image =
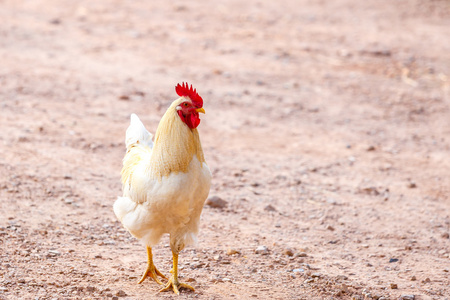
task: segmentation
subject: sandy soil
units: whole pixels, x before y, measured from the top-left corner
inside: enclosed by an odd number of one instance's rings
[[[0,299],[399,299],[450,299],[450,38],[450,3],[445,0],[358,1],[354,0],[324,1],[173,1],[41,1],[4,0],[0,2],[0,272]],[[112,212],[112,204],[121,191],[119,172],[124,151],[124,136],[132,111],[138,114],[153,133],[167,106],[175,99],[174,84],[185,80],[192,83],[204,98],[206,113],[199,128],[207,161],[214,175],[211,194],[228,202],[224,208],[205,207],[202,219],[199,246],[185,249],[180,256],[181,277],[196,288],[196,292],[183,291],[179,298],[170,293],[157,294],[158,286],[152,282],[135,284],[146,264],[146,250],[122,228]],[[172,261],[167,237],[154,250],[157,267],[167,275]]]

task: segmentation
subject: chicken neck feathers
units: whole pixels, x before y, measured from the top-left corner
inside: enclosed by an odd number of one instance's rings
[[[123,160],[122,177],[122,182],[124,186],[129,181],[137,165],[142,163],[146,163],[148,167],[148,175],[159,180],[170,174],[182,172],[186,173],[194,155],[201,163],[205,162],[204,156],[199,136],[197,129],[191,129],[185,124],[181,120],[176,112],[176,106],[185,99],[182,96],[169,107],[160,122],[156,131],[154,144],[152,141],[152,135],[146,129],[136,114],[131,114],[131,122],[126,134],[126,138],[127,152]]]
[[[195,154],[201,163],[205,162],[197,129],[191,129],[185,124],[181,120],[176,111],[176,106],[180,104],[184,98],[180,98],[180,100],[174,102],[167,110],[160,122],[155,135],[155,141],[149,170],[151,174],[155,176],[159,179],[172,173],[187,172],[190,162]]]

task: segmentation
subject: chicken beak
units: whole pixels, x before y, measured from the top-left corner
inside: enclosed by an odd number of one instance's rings
[[[196,109],[196,112],[205,114],[205,112],[204,108],[200,108]]]

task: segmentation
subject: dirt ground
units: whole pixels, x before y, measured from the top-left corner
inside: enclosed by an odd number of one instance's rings
[[[0,8],[0,299],[422,299],[450,299],[450,2],[445,0],[358,1],[354,0],[322,1],[291,0],[269,1],[136,1],[2,0]],[[173,87],[182,80],[193,84],[203,98],[206,112],[199,129],[206,158],[214,176],[210,195],[227,201],[225,208],[204,207],[198,246],[184,249],[180,256],[180,278],[197,288],[195,292],[183,291],[179,298],[171,293],[159,293],[156,282],[136,283],[146,265],[146,249],[125,231],[112,212],[112,204],[121,193],[120,172],[124,150],[124,137],[131,113],[137,113],[152,133],[168,105],[177,98]],[[167,236],[154,250],[156,266],[167,275],[172,263]]]

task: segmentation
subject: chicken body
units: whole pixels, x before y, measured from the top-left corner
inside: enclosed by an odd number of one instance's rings
[[[211,179],[211,173],[205,161],[197,129],[189,127],[178,114],[184,103],[192,103],[191,98],[183,96],[173,102],[162,118],[156,131],[154,144],[150,134],[135,114],[131,114],[131,120],[126,136],[127,153],[124,158],[122,173],[123,196],[118,198],[114,204],[114,212],[123,225],[132,235],[141,240],[149,252],[149,266],[146,272],[150,271],[151,275],[144,273],[141,283],[147,275],[159,283],[156,275],[166,278],[154,267],[151,257],[151,248],[158,243],[164,233],[168,233],[170,237],[170,245],[174,258],[174,265],[173,274],[165,290],[172,288],[178,294],[178,287],[191,287],[178,282],[176,261],[178,260],[178,253],[187,245],[195,244],[199,227],[199,221],[203,206],[209,192]],[[203,108],[194,108],[200,112],[204,112]]]

